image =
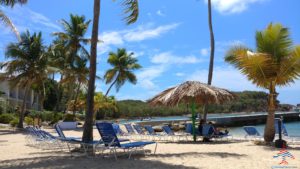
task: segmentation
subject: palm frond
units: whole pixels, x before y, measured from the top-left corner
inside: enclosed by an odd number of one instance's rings
[[[124,11],[123,11],[125,15],[124,19],[128,25],[133,23],[137,21],[139,14],[139,9],[138,0],[123,0],[122,6],[123,4],[124,8]]]
[[[0,10],[0,19],[2,23],[4,23],[5,26],[10,27],[10,28],[14,33],[19,41],[21,40],[20,34],[15,26],[12,22],[9,17],[6,16],[2,10]]]

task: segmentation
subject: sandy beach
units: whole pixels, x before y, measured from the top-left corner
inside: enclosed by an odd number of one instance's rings
[[[112,157],[103,158],[99,156],[93,157],[87,157],[78,153],[71,157],[69,151],[53,150],[46,150],[26,145],[25,138],[26,134],[22,132],[16,131],[9,129],[0,129],[0,168],[7,169],[34,168],[46,169],[65,168],[79,169],[86,168],[90,169],[93,168],[109,169],[114,168],[129,168],[133,169],[144,168],[173,168],[204,169],[267,169],[278,166],[281,159],[274,159],[273,156],[277,154],[281,150],[265,146],[259,146],[250,141],[223,141],[208,143],[196,142],[198,143],[188,142],[178,142],[174,143],[166,142],[159,142],[156,155],[149,153],[145,156],[141,154],[134,155],[132,159],[127,159],[127,156],[120,156],[117,161]],[[291,145],[287,150],[294,155],[295,159],[287,159],[289,163],[288,167],[300,168],[300,145]],[[70,131],[65,133],[69,136],[81,136],[81,132],[77,131]],[[146,147],[149,151],[153,151],[154,145]],[[94,133],[96,140],[99,136],[96,130]]]

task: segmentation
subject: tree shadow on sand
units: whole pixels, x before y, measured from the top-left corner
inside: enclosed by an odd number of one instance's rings
[[[190,156],[199,157],[203,157],[207,156],[212,157],[229,158],[230,157],[239,158],[243,158],[247,156],[246,154],[229,153],[227,152],[187,152],[183,153],[179,153],[163,154],[156,154],[153,156],[161,158],[172,157],[177,157]]]
[[[226,144],[230,144],[241,143],[241,141],[226,141],[220,140],[218,141],[204,142],[201,140],[199,140],[195,142],[193,141],[176,141],[178,142],[164,141],[160,143],[171,144],[184,144],[199,145],[211,145]]]
[[[144,158],[142,159],[137,158],[131,159],[119,158],[117,161],[113,158],[96,158],[76,157],[70,158],[72,157],[60,156],[50,156],[52,157],[47,157],[27,158],[10,160],[0,161],[0,169],[18,169],[23,168],[21,169],[37,168],[62,169],[60,168],[69,169],[84,169],[82,168],[91,169],[114,169],[120,168],[141,169],[139,168],[148,169],[154,169],[152,168],[159,169],[196,169],[195,167],[191,167],[180,165],[176,165],[163,163],[159,161],[151,161]]]
[[[27,134],[23,131],[19,130],[14,130],[10,129],[12,130],[9,129],[7,130],[0,130],[0,135],[7,135],[22,134]]]

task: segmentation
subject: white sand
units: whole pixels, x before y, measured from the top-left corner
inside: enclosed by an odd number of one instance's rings
[[[53,169],[60,168],[85,169],[99,168],[104,169],[127,168],[132,169],[147,168],[151,169],[162,168],[182,168],[193,169],[197,168],[208,169],[269,169],[273,166],[279,166],[280,159],[275,159],[272,157],[279,152],[279,149],[275,149],[267,146],[259,146],[255,145],[251,142],[231,142],[195,143],[189,142],[173,143],[159,142],[156,155],[152,155],[150,154],[146,156],[141,155],[133,155],[133,159],[128,160],[125,156],[120,156],[117,162],[113,157],[107,158],[102,158],[99,156],[95,158],[88,158],[82,155],[76,154],[76,157],[71,157],[67,151],[62,152],[57,150],[43,150],[38,148],[30,147],[25,145],[25,134],[20,132],[15,132],[11,130],[0,129],[0,169],[46,168]],[[288,159],[289,164],[286,167],[296,167],[300,169],[300,145],[293,145],[287,150],[296,157],[294,160]],[[69,136],[81,136],[81,132],[75,131],[65,133]],[[153,151],[154,146],[152,145],[145,148]],[[94,134],[96,138],[100,138],[96,130]]]

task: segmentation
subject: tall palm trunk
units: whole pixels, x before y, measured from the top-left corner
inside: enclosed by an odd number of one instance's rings
[[[212,84],[213,73],[214,61],[215,44],[213,28],[212,23],[212,17],[211,4],[211,0],[208,0],[208,20],[209,24],[210,38],[210,44],[211,48],[210,53],[210,61],[209,66],[208,79],[208,83],[206,84],[210,85]],[[207,105],[204,105],[203,112],[204,110],[203,120],[206,121],[207,119],[207,114],[208,112]]]
[[[264,133],[264,140],[267,142],[272,142],[274,140],[275,134],[275,129],[274,122],[276,106],[276,101],[277,95],[275,87],[275,82],[271,82],[269,89],[269,93],[268,108],[268,113],[267,120]]]
[[[81,85],[80,81],[76,90],[74,101],[73,108],[73,115],[75,119],[73,120],[77,119],[75,118],[76,112],[76,106],[79,93]]]
[[[93,21],[92,35],[91,42],[91,52],[90,63],[89,80],[88,85],[87,104],[85,120],[84,129],[82,138],[83,142],[89,142],[93,140],[93,124],[94,104],[94,97],[95,87],[96,67],[97,46],[98,40],[99,19],[100,15],[100,0],[94,0],[94,7],[93,16],[94,14]]]
[[[107,91],[105,95],[106,98],[111,89],[117,81],[119,77],[120,74],[118,72],[118,76],[117,74],[116,78],[110,86]]]
[[[24,114],[25,114],[26,106],[26,101],[28,93],[30,86],[30,84],[27,84],[25,88],[25,91],[22,105],[19,116],[19,122],[17,126],[19,128],[23,128]]]

